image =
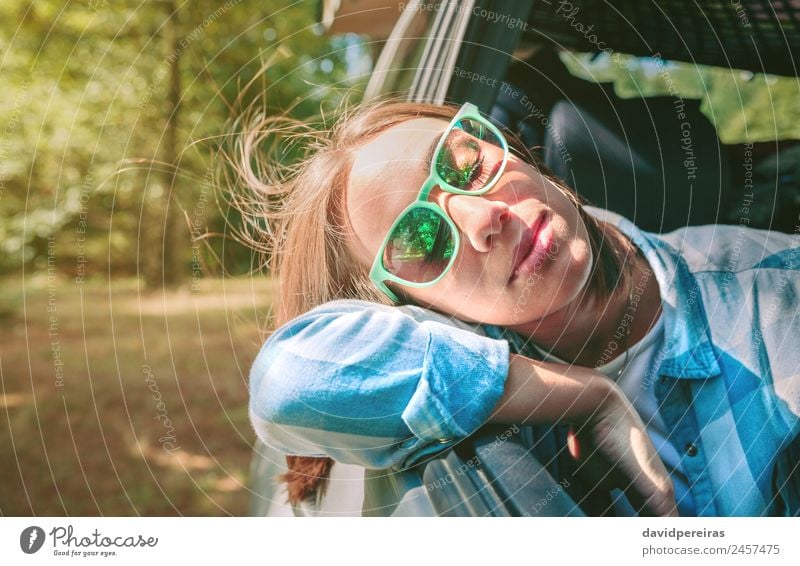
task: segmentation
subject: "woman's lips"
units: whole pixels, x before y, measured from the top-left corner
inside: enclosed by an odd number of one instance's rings
[[[510,281],[512,282],[521,276],[539,271],[545,263],[550,255],[553,242],[553,235],[549,215],[543,212],[536,220],[533,226],[525,231],[515,253],[512,274]]]

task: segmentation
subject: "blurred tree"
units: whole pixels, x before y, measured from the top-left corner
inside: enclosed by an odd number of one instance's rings
[[[284,112],[301,119],[320,113],[320,104],[335,105],[351,90],[358,93],[370,67],[368,51],[356,36],[325,37],[316,23],[317,3],[306,1],[287,4],[278,0],[197,0],[121,1],[7,0],[0,4],[0,73],[7,87],[0,111],[0,273],[24,268],[29,271],[52,265],[75,278],[99,273],[144,275],[151,284],[177,282],[196,270],[199,257],[205,272],[242,272],[251,268],[250,252],[225,237],[211,239],[211,252],[189,239],[207,231],[224,232],[226,214],[235,223],[235,212],[215,208],[210,159],[232,113],[259,98],[268,112]],[[239,93],[250,81],[258,81],[242,98]]]
[[[168,69],[168,84],[164,108],[165,115],[164,120],[165,126],[162,162],[165,166],[163,170],[163,185],[168,188],[163,191],[163,196],[153,207],[153,213],[147,223],[152,227],[149,249],[153,251],[144,269],[145,279],[150,286],[156,286],[160,283],[169,286],[179,282],[183,271],[179,269],[177,264],[180,256],[176,247],[181,240],[178,237],[178,202],[172,202],[176,187],[177,175],[176,165],[179,153],[178,142],[178,132],[181,109],[182,88],[181,83],[181,55],[179,13],[179,8],[174,0],[165,0],[165,25],[163,26],[166,49],[166,62]]]

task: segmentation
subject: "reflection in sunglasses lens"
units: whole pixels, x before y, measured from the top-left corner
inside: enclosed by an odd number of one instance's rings
[[[494,179],[487,176],[491,161],[499,159],[503,155],[504,145],[494,130],[481,121],[467,118],[458,121],[448,134],[435,160],[437,173],[451,187],[465,191],[478,191],[487,186]]]
[[[421,283],[433,281],[445,272],[453,257],[454,251],[454,238],[451,228],[441,215],[432,209],[420,207],[409,210],[395,227],[385,248],[383,258],[384,268],[389,272],[407,281]]]

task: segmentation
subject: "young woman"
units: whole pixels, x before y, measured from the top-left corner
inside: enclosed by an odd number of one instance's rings
[[[800,324],[800,251],[796,237],[735,227],[710,226],[684,229],[665,236],[643,233],[627,220],[585,206],[560,182],[548,174],[512,135],[507,138],[472,108],[379,102],[344,118],[301,164],[284,176],[250,168],[263,141],[283,125],[264,121],[249,129],[240,147],[245,181],[258,198],[249,202],[249,226],[270,228],[256,235],[264,251],[273,252],[278,283],[277,330],[265,344],[252,368],[250,417],[261,440],[289,454],[288,493],[295,503],[321,489],[333,460],[377,468],[405,469],[456,443],[485,423],[570,423],[610,470],[607,475],[643,513],[662,515],[783,515],[800,513],[798,450],[800,419],[800,353],[795,346]]]

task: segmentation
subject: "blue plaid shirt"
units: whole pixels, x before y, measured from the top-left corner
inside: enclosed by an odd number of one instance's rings
[[[800,237],[730,226],[690,227],[663,236],[643,232],[622,217],[608,216],[642,249],[658,281],[662,298],[664,340],[657,358],[660,362],[644,380],[655,380],[661,416],[671,432],[670,440],[682,455],[681,465],[688,481],[696,513],[701,516],[799,515],[800,507]],[[290,454],[321,456],[373,468],[404,469],[468,436],[487,420],[502,393],[510,351],[524,351],[524,341],[496,327],[474,327],[416,307],[387,307],[359,301],[336,301],[316,308],[277,330],[264,345],[251,370],[250,417],[257,434],[266,443]]]

